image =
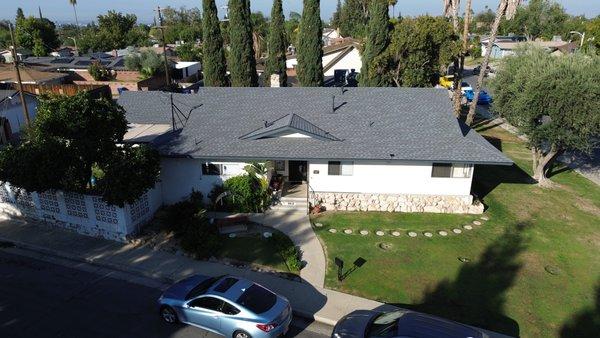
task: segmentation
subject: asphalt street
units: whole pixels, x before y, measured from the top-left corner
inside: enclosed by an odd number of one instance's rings
[[[0,337],[133,337],[220,337],[197,328],[185,325],[170,325],[163,322],[158,315],[156,301],[165,285],[157,282],[147,281],[140,277],[128,277],[121,273],[80,263],[68,261],[37,256],[15,248],[0,249]],[[295,317],[287,337],[324,338],[330,334],[330,328],[319,324],[311,323]]]

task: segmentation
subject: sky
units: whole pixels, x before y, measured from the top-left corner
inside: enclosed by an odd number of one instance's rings
[[[156,6],[187,7],[200,7],[201,0],[129,0],[125,1],[119,0],[78,0],[77,10],[80,23],[86,23],[96,19],[98,14],[106,13],[110,9],[126,13],[136,14],[139,22],[151,23]],[[74,22],[73,9],[70,5],[68,0],[0,0],[0,19],[14,20],[14,16],[18,7],[22,8],[26,15],[38,15],[38,6],[40,6],[44,16],[58,23]],[[396,9],[396,13],[412,16],[423,14],[440,15],[442,10],[442,0],[399,0]],[[556,0],[565,7],[568,13],[577,15],[583,14],[590,18],[600,15],[600,0]],[[329,20],[336,7],[337,0],[321,0],[322,19]],[[251,0],[253,11],[261,11],[268,15],[272,4],[272,0]],[[284,0],[284,12],[287,16],[290,11],[302,12],[302,0]],[[474,11],[479,12],[487,6],[494,10],[499,0],[473,0]],[[217,6],[220,7],[226,4],[228,0],[216,0]],[[463,8],[466,1],[462,1]],[[221,15],[223,15],[223,9],[221,9]]]

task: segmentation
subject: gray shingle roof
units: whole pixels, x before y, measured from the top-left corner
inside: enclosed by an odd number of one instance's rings
[[[340,140],[329,133],[330,132],[325,131],[299,116],[295,114],[288,114],[272,122],[266,121],[265,119],[265,126],[241,137],[241,139],[250,139],[255,140],[263,138],[270,137],[277,135],[296,133],[300,133],[311,137],[315,137],[322,140],[337,141]]]
[[[118,101],[126,110],[129,123],[171,123],[170,94],[175,105],[183,114],[175,114],[179,130],[158,148],[165,155],[212,159],[313,159],[366,160],[460,162],[486,164],[513,164],[510,160],[477,133],[459,122],[452,114],[452,106],[446,90],[429,88],[345,88],[343,95],[339,88],[201,88],[197,94],[173,94],[161,92],[124,92]],[[322,137],[292,138],[247,137],[254,133],[269,132],[268,128],[287,125],[306,130],[311,124],[316,130],[313,134],[325,132],[338,140],[334,141]],[[280,121],[265,129],[264,121]],[[335,94],[336,109],[332,112],[332,98]],[[298,122],[293,123],[295,114]]]

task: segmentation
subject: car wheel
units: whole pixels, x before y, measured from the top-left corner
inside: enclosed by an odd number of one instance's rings
[[[244,331],[237,331],[233,333],[233,338],[252,338],[251,335]]]
[[[167,306],[163,306],[162,308],[161,306],[160,313],[161,317],[166,323],[173,324],[178,322],[178,318],[176,313],[171,307]]]

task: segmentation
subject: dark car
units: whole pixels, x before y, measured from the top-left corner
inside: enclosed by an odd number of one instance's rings
[[[358,310],[351,313],[342,318],[335,326],[332,333],[332,338],[359,338],[392,337],[403,338],[407,337],[418,338],[506,338],[507,336],[480,329],[430,315],[403,309],[390,312],[384,312],[368,310]]]
[[[481,65],[477,66],[472,71],[474,75],[476,75],[480,74],[481,70]],[[493,71],[491,67],[489,66],[486,67],[485,75],[486,77],[489,73],[493,73]]]

